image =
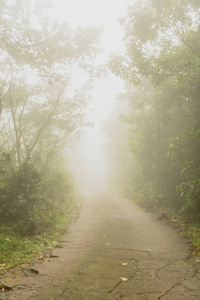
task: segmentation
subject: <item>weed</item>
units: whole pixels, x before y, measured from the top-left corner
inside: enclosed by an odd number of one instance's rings
[[[19,234],[12,228],[8,226],[0,226],[0,274],[2,274],[8,269],[21,264],[29,262],[34,256],[36,256],[46,250],[53,248],[59,241],[66,230],[66,227],[70,220],[70,214],[74,206],[74,201],[72,201],[70,207],[63,207],[58,210],[56,214],[57,218],[56,220],[56,224],[50,228],[44,233],[39,234],[34,236],[27,237],[23,237]]]

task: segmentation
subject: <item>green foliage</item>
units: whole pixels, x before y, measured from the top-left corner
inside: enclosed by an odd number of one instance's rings
[[[70,219],[70,212],[73,207],[71,204],[71,207],[66,210],[66,207],[63,206],[63,212],[61,216],[59,211],[57,214],[57,225],[53,228],[49,228],[47,232],[40,235],[36,235],[32,237],[23,237],[17,233],[13,228],[6,226],[0,226],[0,274],[2,274],[8,269],[23,263],[29,262],[34,256],[39,255],[43,256],[42,251],[50,249],[56,246],[59,241],[66,230],[66,226]]]
[[[127,161],[119,171],[123,174],[121,184],[123,192],[135,198],[139,198],[153,207],[164,207],[182,214],[189,221],[200,222],[200,160],[199,156],[200,150],[200,126],[199,117],[200,113],[199,98],[200,87],[199,83],[200,73],[199,65],[200,25],[199,21],[200,13],[200,5],[198,1],[185,0],[181,1],[170,1],[152,0],[150,1],[138,1],[129,9],[127,18],[121,21],[125,31],[125,42],[127,50],[125,57],[118,57],[111,58],[110,66],[114,72],[125,79],[129,84],[127,93],[130,106],[129,113],[126,119],[129,129],[129,151],[126,155]],[[133,89],[133,84],[138,86]]]
[[[69,180],[67,175],[62,173],[53,173],[49,172],[48,175],[40,173],[35,168],[30,162],[26,162],[17,169],[14,169],[11,175],[7,177],[0,190],[0,216],[1,224],[6,224],[11,226],[22,235],[34,235],[40,233],[42,233],[49,228],[53,228],[57,221],[57,216],[61,214],[62,216],[63,205],[65,208],[70,208],[71,204],[72,185]]]
[[[94,72],[92,62],[97,49],[97,37],[100,31],[94,28],[78,29],[72,30],[67,23],[52,22],[45,15],[47,1],[42,1],[37,4],[30,0],[24,1],[2,1],[1,19],[0,44],[0,106],[1,120],[0,124],[1,142],[4,146],[3,151],[11,151],[13,160],[19,165],[34,157],[34,164],[42,168],[47,166],[50,160],[58,163],[57,158],[67,141],[77,134],[80,127],[86,122],[84,113],[89,98],[88,94],[91,78]],[[80,73],[83,79],[76,89],[73,78],[75,73]]]
[[[23,165],[17,170],[13,170],[12,174],[6,181],[4,185],[1,190],[1,221],[2,223],[5,219],[7,223],[8,222],[13,221],[15,222],[27,217],[32,210],[38,198],[39,192],[39,184],[40,180],[39,175],[35,169],[28,163],[27,163]]]
[[[200,227],[196,225],[194,226],[190,226],[188,230],[185,231],[184,236],[189,239],[190,242],[193,247],[194,250],[196,254],[200,255]]]
[[[77,134],[81,126],[85,124],[85,110],[88,102],[90,82],[94,72],[92,61],[97,50],[97,38],[99,30],[92,28],[84,28],[71,29],[67,23],[53,22],[46,15],[50,2],[46,0],[37,3],[31,0],[23,1],[13,0],[11,1],[1,1],[0,8],[1,25],[0,36],[0,131],[1,135],[0,148],[0,224],[10,226],[18,233],[29,236],[41,233],[55,226],[59,219],[71,205],[73,185],[69,174],[59,171],[63,160],[62,154],[63,149]],[[74,73],[81,73],[83,79],[76,88],[72,78]]]
[[[27,260],[32,254],[32,250],[37,252],[46,245],[42,237],[41,247],[35,236],[40,236],[48,233],[59,232],[69,219],[69,213],[73,205],[73,185],[70,175],[64,171],[60,171],[64,160],[62,154],[63,150],[77,134],[79,130],[86,122],[85,111],[89,98],[90,83],[95,71],[92,62],[97,50],[97,37],[100,31],[95,28],[84,28],[71,29],[67,23],[53,22],[46,15],[51,1],[35,1],[1,0],[0,5],[0,18],[1,22],[0,39],[0,131],[1,135],[0,144],[0,251],[3,256],[0,260],[2,262],[10,260],[10,265],[23,261],[23,256]],[[79,80],[78,88],[75,87],[76,77],[77,72],[82,75],[82,80]],[[34,250],[34,242],[38,248]],[[26,235],[30,239],[23,239]],[[5,233],[6,227],[9,232]]]

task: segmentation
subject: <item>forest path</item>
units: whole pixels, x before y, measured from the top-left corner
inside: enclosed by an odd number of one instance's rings
[[[25,299],[46,300],[116,300],[120,299],[127,300],[154,300],[158,299],[167,300],[200,300],[200,264],[197,257],[191,256],[186,242],[179,233],[164,223],[156,219],[155,215],[145,212],[130,200],[113,196],[99,195],[94,197],[84,197],[83,206],[79,217],[69,225],[68,232],[61,242],[61,247],[56,247],[49,259],[42,263],[37,262],[33,267],[36,272],[24,272],[25,276],[9,278],[7,284],[12,287],[13,291],[0,294],[0,299],[9,299],[21,300]]]

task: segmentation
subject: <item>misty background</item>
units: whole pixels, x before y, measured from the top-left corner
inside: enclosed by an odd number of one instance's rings
[[[200,214],[200,169],[199,164],[200,142],[199,68],[200,50],[200,5],[198,0],[170,1],[157,0],[107,1],[79,0],[71,1],[1,0],[0,5],[0,34],[1,38],[0,65],[0,174],[1,178],[0,193],[0,217],[2,226],[10,226],[22,234],[36,234],[38,229],[53,228],[61,215],[69,211],[75,200],[75,190],[84,193],[113,192],[131,199],[152,210],[168,210],[186,220],[198,222]]]
[[[120,105],[119,114],[127,108],[127,103],[118,103],[117,96],[124,91],[124,81],[113,74],[106,67],[107,71],[98,79],[94,79],[90,102],[86,111],[88,121],[91,122],[91,127],[82,128],[81,134],[77,140],[73,141],[72,149],[67,149],[65,153],[68,157],[68,166],[73,173],[75,182],[78,189],[82,192],[107,192],[112,189],[111,166],[109,162],[111,149],[108,149],[109,141],[112,137],[107,135],[107,133],[104,129],[104,122],[110,118],[114,111],[116,115],[116,123],[118,115],[115,109]],[[97,55],[95,62],[96,66],[105,67],[111,53],[123,54],[125,50],[123,42],[123,31],[119,23],[120,18],[124,17],[127,11],[127,5],[131,5],[133,1],[94,1],[90,0],[84,1],[67,1],[59,0],[52,6],[51,15],[53,18],[69,22],[70,26],[74,27],[81,26],[87,27],[94,26],[101,29],[101,33],[99,37],[99,43],[100,51]]]

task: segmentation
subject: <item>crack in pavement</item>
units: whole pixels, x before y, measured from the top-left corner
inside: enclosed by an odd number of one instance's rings
[[[41,262],[34,261],[31,267],[39,271],[38,275],[24,269],[11,270],[5,277],[9,282],[14,291],[6,294],[4,299],[11,300],[31,299],[35,300],[52,299],[68,299],[72,300],[95,299],[113,299],[117,300],[124,299],[177,299],[176,297],[183,299],[199,299],[198,285],[200,278],[200,272],[197,266],[196,258],[192,258],[184,239],[171,228],[164,224],[159,225],[154,216],[145,213],[131,201],[127,199],[119,199],[102,195],[86,199],[80,217],[67,229],[67,234],[54,250],[48,254],[48,259]],[[112,217],[113,214],[122,216],[121,220]],[[12,278],[16,275],[24,276],[23,278]],[[134,218],[129,217],[134,214]]]
[[[194,292],[192,291],[194,290],[184,285],[184,281],[185,281],[188,275],[188,272],[185,272],[187,273],[183,276],[184,277],[180,279],[180,281],[173,285],[160,296],[159,296],[158,300],[163,298],[163,297],[167,295],[176,287],[181,286],[184,290],[183,291],[181,294],[179,291],[179,295],[184,295],[185,293],[184,289],[190,292]],[[191,254],[185,259],[181,261],[187,261],[190,260],[191,256]],[[193,270],[196,269],[196,265],[195,267],[194,265]],[[193,279],[194,275],[194,273],[192,277]],[[200,291],[200,287],[199,285],[199,289]],[[182,260],[178,260],[180,261]],[[198,271],[197,272],[198,274]]]
[[[69,288],[66,287],[65,290],[64,288],[60,294],[60,296],[63,296],[65,293]]]
[[[121,279],[118,283],[117,281],[117,285],[116,283],[112,289],[108,291],[108,293],[112,293],[122,282],[122,281]]]
[[[162,271],[166,268],[170,266],[171,265],[172,265],[177,262],[181,262],[183,260],[176,260],[172,261],[168,263],[159,269],[158,269],[156,273],[156,277],[159,278],[160,277],[158,273]]]
[[[162,295],[157,298],[157,300],[158,300],[167,295],[167,293],[168,295],[170,291],[177,286],[181,285],[181,282],[177,282],[179,283],[174,284],[172,287],[165,291]]]
[[[114,300],[119,300],[129,295],[130,294],[122,294],[117,298]]]

